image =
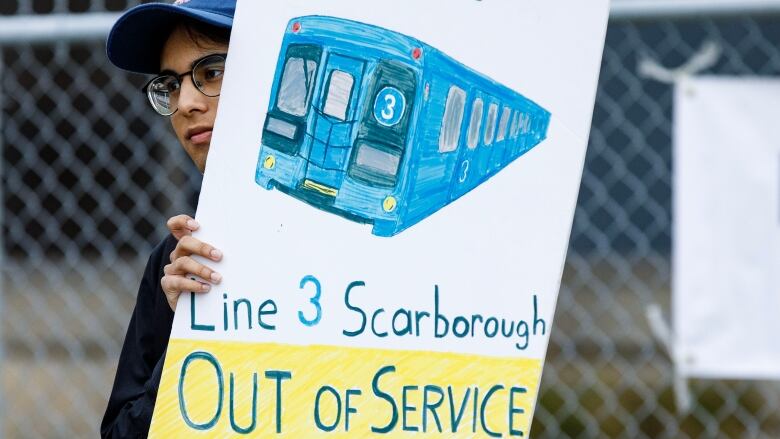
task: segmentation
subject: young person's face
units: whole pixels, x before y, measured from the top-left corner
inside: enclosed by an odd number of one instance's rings
[[[204,172],[218,105],[219,97],[209,97],[200,92],[193,83],[189,74],[182,79],[178,100],[178,109],[171,117],[172,127],[180,143],[200,171]],[[161,56],[161,71],[173,72],[179,74],[192,70],[193,62],[213,54],[226,53],[228,48],[226,44],[210,42],[205,39],[194,41],[186,28],[179,26],[171,34],[163,48]]]

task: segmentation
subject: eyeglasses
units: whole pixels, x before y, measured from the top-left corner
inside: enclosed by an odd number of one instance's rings
[[[178,109],[178,101],[183,80],[186,76],[190,76],[195,87],[204,95],[210,97],[220,96],[226,59],[227,54],[212,54],[197,60],[193,64],[192,70],[181,74],[165,74],[154,78],[143,88],[143,92],[147,95],[149,102],[156,112],[164,116],[172,116]]]

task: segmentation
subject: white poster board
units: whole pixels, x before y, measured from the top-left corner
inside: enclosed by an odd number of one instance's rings
[[[196,236],[222,249],[226,258],[217,268],[225,281],[209,294],[180,299],[152,427],[152,436],[260,434],[299,437],[427,434],[438,437],[528,436],[541,376],[582,172],[608,15],[608,1],[552,0],[443,0],[382,2],[361,0],[293,0],[282,2],[239,1],[215,132],[197,216],[203,231]]]
[[[679,371],[684,376],[701,378],[780,379],[780,344],[776,341],[780,330],[780,188],[780,109],[780,79],[698,77],[684,80],[677,85],[675,100],[674,141],[674,244],[673,317],[679,355]]]

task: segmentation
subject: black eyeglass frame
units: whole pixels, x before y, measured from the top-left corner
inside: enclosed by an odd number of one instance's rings
[[[223,62],[226,62],[227,53],[214,53],[205,56],[193,61],[191,70],[180,74],[167,74],[159,75],[153,78],[146,83],[141,90],[146,96],[155,112],[163,116],[170,117],[178,111],[178,104],[175,110],[168,114],[160,112],[154,102],[150,90],[150,86],[155,82],[163,78],[168,78],[173,77],[178,81],[180,89],[184,79],[186,76],[190,76],[193,84],[200,93],[208,97],[216,97],[220,96],[221,92],[214,95],[207,94],[201,87],[196,80],[195,76],[195,72],[202,63],[207,60],[216,57],[222,58]]]

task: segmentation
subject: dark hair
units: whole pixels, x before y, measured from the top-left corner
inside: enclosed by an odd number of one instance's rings
[[[231,32],[231,28],[219,27],[188,18],[183,18],[171,27],[171,32],[181,25],[195,44],[199,46],[210,43],[215,44],[228,44],[230,39]]]
[[[175,30],[182,27],[190,39],[199,47],[205,49],[208,44],[228,45],[231,33],[231,28],[224,28],[208,24],[189,18],[182,18],[172,23],[169,28],[167,34],[163,34],[164,38],[162,42],[168,40]],[[160,51],[157,59],[159,60],[162,55]]]

